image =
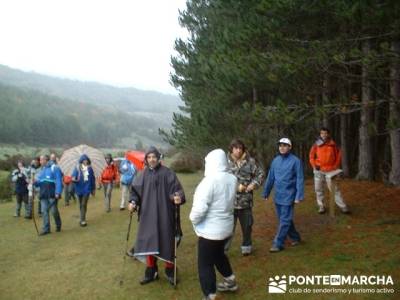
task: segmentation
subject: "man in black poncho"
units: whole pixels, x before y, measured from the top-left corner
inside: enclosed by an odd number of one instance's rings
[[[128,207],[131,212],[138,208],[139,218],[139,224],[136,241],[134,248],[133,255],[147,265],[144,278],[139,282],[143,285],[158,279],[158,275],[157,258],[166,262],[165,271],[168,281],[174,285],[174,246],[175,236],[182,235],[180,225],[179,206],[185,202],[185,197],[183,189],[175,173],[166,167],[160,164],[160,152],[154,147],[150,147],[145,156],[146,169],[133,180],[130,202]],[[175,208],[177,211],[177,220],[175,220]]]

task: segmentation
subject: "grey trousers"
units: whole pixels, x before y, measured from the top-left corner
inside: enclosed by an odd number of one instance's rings
[[[103,184],[104,194],[104,203],[106,212],[112,211],[111,210],[111,199],[112,195],[113,183],[105,183]]]
[[[314,170],[314,184],[316,196],[317,203],[319,207],[323,208],[324,206],[324,188],[325,182],[330,192],[331,191],[333,182],[332,183],[332,179],[327,176],[325,172],[321,171]],[[336,185],[335,194],[335,201],[338,207],[342,208],[340,209],[345,209],[347,206],[344,201],[340,191],[338,187]]]
[[[87,203],[88,203],[89,195],[85,196],[78,196],[80,208],[80,222],[86,221]]]

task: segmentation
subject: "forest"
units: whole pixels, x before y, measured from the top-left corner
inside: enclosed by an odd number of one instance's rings
[[[400,20],[400,2],[389,0],[364,1],[252,0],[189,0],[185,11],[180,12],[180,24],[189,31],[189,39],[176,39],[175,46],[177,53],[172,59],[173,71],[171,79],[185,103],[182,112],[174,115],[173,130],[161,132],[165,139],[180,149],[185,149],[201,155],[211,148],[222,146],[225,150],[233,136],[242,138],[259,161],[267,166],[275,154],[277,137],[289,136],[294,144],[293,151],[304,160],[308,162],[308,153],[322,125],[330,128],[333,137],[342,149],[342,165],[345,175],[362,180],[381,180],[394,185],[400,184]]]

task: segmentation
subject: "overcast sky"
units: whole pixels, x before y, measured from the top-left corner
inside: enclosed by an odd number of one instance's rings
[[[119,86],[126,86],[172,94],[178,94],[169,83],[169,74],[172,70],[170,63],[174,42],[177,37],[185,38],[186,32],[178,25],[178,9],[185,10],[185,0],[0,0],[0,64],[14,68],[67,78],[90,81],[96,81]]]

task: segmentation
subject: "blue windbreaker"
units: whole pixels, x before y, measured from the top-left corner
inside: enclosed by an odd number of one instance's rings
[[[78,196],[79,197],[83,196],[87,196],[94,191],[96,186],[94,173],[92,168],[89,164],[88,169],[88,177],[86,181],[83,174],[83,173],[80,167],[80,166],[84,160],[88,160],[88,161],[90,165],[90,160],[87,155],[83,154],[80,158],[79,160],[79,164],[74,170],[71,176],[75,184],[75,192]]]
[[[39,199],[54,199],[56,195],[61,195],[63,190],[62,179],[62,173],[58,165],[55,165],[53,162],[49,161],[41,170],[38,175],[36,179],[35,186],[40,187]]]
[[[272,190],[273,186],[275,186],[275,198],[274,196],[275,203],[282,205],[292,205],[295,200],[304,200],[304,176],[302,163],[299,158],[289,152],[288,154],[276,156],[272,162],[264,188],[262,195],[263,198],[267,198]]]
[[[136,173],[136,170],[131,161],[125,159],[121,161],[119,169],[121,176],[120,180],[121,184],[125,185],[129,185],[131,184]]]

